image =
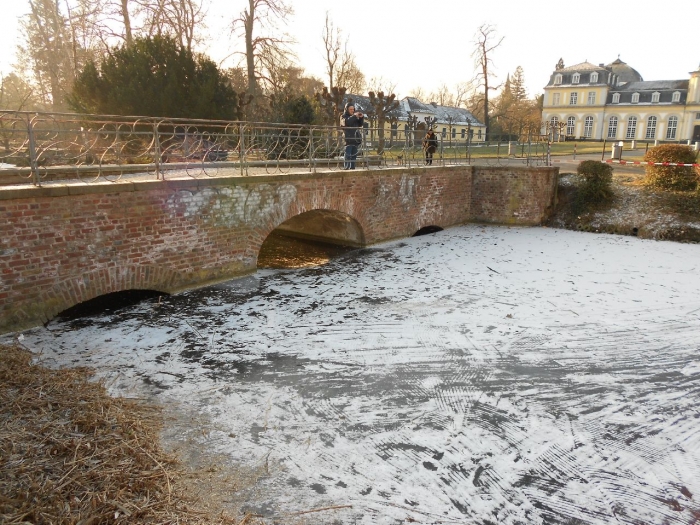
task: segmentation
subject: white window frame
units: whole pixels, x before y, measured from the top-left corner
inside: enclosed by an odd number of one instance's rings
[[[578,92],[571,92],[570,94],[570,98],[569,105],[577,105],[578,97]]]
[[[632,96],[631,102],[634,103],[639,103],[639,93],[633,93]]]
[[[571,116],[567,118],[566,136],[574,136],[575,132],[575,117]]]
[[[588,97],[587,104],[590,105],[595,105],[596,101],[596,92],[594,91],[589,91],[588,93]]]
[[[609,118],[609,122],[607,136],[608,139],[613,139],[617,137],[618,122],[619,122],[618,118],[616,116],[612,116]]]
[[[674,116],[670,116],[668,120],[667,127],[666,140],[676,140],[677,131],[678,125],[678,117]]]
[[[554,106],[556,106],[560,105],[560,98],[561,94],[559,93],[553,93],[552,98],[552,105]]]
[[[612,97],[612,103],[615,104],[619,103],[620,98],[620,94],[618,93],[614,93]]]
[[[652,92],[652,97],[651,102],[654,103],[658,103],[660,100],[660,93],[658,92],[654,92],[653,94]]]
[[[572,77],[572,84],[578,84],[580,81],[580,74],[578,73],[574,73]]]
[[[562,82],[562,75],[560,74],[556,74],[554,80],[554,85],[560,85]]]
[[[636,116],[630,116],[628,119],[626,134],[626,139],[636,139],[636,134],[637,124],[638,120]]]
[[[647,120],[647,127],[645,137],[645,139],[656,139],[656,132],[658,120],[657,116],[649,116]]]
[[[677,91],[673,93],[672,98],[672,103],[676,103],[680,102],[680,99],[681,93]]]
[[[584,121],[584,138],[590,138],[592,137],[593,129],[593,122],[594,120],[592,116],[587,116]]]
[[[592,72],[590,78],[590,83],[597,83],[599,77],[597,72]]]

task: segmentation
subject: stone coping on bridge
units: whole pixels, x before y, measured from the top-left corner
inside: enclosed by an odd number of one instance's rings
[[[0,186],[0,200],[30,199],[34,198],[74,196],[105,193],[148,191],[165,188],[176,189],[193,189],[255,183],[275,183],[301,180],[324,179],[335,177],[359,176],[386,172],[392,174],[426,172],[437,170],[478,172],[488,171],[502,174],[506,172],[523,173],[533,172],[558,174],[559,167],[540,167],[487,165],[471,164],[467,165],[424,166],[393,166],[380,169],[330,170],[302,171],[272,174],[233,175],[229,174],[232,170],[224,170],[228,173],[211,176],[204,175],[198,177],[183,175],[165,179],[150,179],[125,177],[115,181],[104,180],[90,181],[77,179],[45,182],[41,185],[23,184],[8,186]],[[152,173],[135,175],[146,177],[153,177]]]

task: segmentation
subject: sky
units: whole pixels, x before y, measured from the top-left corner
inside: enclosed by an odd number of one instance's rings
[[[583,3],[567,3],[544,0],[529,3],[501,0],[497,3],[460,0],[442,0],[435,2],[412,0],[355,0],[351,2],[324,0],[292,0],[294,14],[287,19],[285,29],[297,42],[292,46],[305,72],[326,80],[322,35],[326,12],[349,39],[349,47],[368,80],[381,77],[396,86],[396,93],[402,97],[420,86],[427,94],[444,84],[453,91],[457,84],[471,80],[475,75],[473,53],[476,31],[483,24],[493,25],[497,38],[503,37],[503,43],[492,53],[494,80],[498,85],[518,66],[523,67],[528,93],[533,96],[541,92],[560,57],[569,66],[588,60],[593,63],[609,63],[619,57],[640,72],[645,80],[685,79],[700,63],[700,45],[697,39],[696,17],[683,15],[696,11],[696,0],[670,0],[664,9],[653,9],[645,3],[630,4],[605,0],[593,0]],[[235,57],[225,59],[233,52],[241,49],[241,38],[230,37],[230,21],[248,4],[248,0],[204,0],[208,11],[204,51],[223,66],[233,66]],[[4,0],[0,25],[0,72],[10,72],[15,47],[20,40],[18,18],[28,11],[28,0]]]

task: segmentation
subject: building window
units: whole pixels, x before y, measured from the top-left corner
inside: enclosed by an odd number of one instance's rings
[[[608,133],[607,138],[616,138],[617,133],[618,119],[617,117],[613,116],[614,117],[610,117],[609,122]]]
[[[584,137],[587,138],[591,138],[592,136],[593,124],[593,117],[589,116],[585,118],[584,125]]]
[[[447,128],[443,127],[442,130],[442,136],[445,137],[447,133]]]
[[[589,92],[588,93],[588,105],[595,105],[596,101],[596,93],[595,91],[591,91]]]
[[[696,120],[700,120],[700,112],[698,113],[696,113],[695,118]]]
[[[649,116],[647,122],[647,128],[645,138],[648,139],[655,139],[656,133],[657,121],[657,117],[653,116]]]
[[[628,124],[626,134],[626,138],[629,139],[635,139],[636,137],[637,117],[633,116],[631,116],[628,120]]]
[[[477,133],[477,137],[478,139],[482,139],[482,131],[480,128]]]
[[[592,72],[590,78],[590,83],[597,83],[598,81],[598,73],[596,72]]]
[[[666,140],[676,140],[676,135],[678,123],[678,118],[674,116],[670,117],[669,116],[666,136]]]
[[[577,92],[572,92],[570,95],[570,100],[569,104],[571,105],[575,105],[577,104],[578,94]]]
[[[574,73],[572,77],[572,84],[578,84],[580,81],[580,74],[578,73]]]
[[[554,80],[554,84],[557,85],[561,84],[562,82],[562,75],[560,74],[556,74]]]
[[[560,103],[560,93],[554,93],[553,96],[552,101],[552,105],[554,106],[558,106]]]
[[[680,92],[677,91],[673,93],[672,98],[672,102],[674,103],[678,103],[680,100]]]
[[[638,103],[639,101],[639,93],[633,93],[632,96],[631,102],[634,103]]]
[[[461,138],[464,139],[465,137],[465,129],[463,129],[465,128],[461,129]]]
[[[652,100],[651,98],[652,103],[658,103],[660,99],[660,93],[658,92],[654,92],[652,95]]]
[[[620,94],[618,93],[614,93],[612,99],[612,103],[619,103],[620,98]]]
[[[456,138],[456,128],[452,128],[451,133],[452,138]]]
[[[570,136],[574,136],[575,132],[575,117],[571,116],[572,117],[568,117],[567,122],[566,135]]]

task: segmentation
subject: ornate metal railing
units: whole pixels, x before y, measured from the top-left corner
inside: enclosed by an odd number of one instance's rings
[[[292,170],[335,171],[344,168],[345,136],[339,127],[145,117],[133,117],[4,111],[0,111],[0,184],[42,184],[54,181],[117,181],[127,176],[164,179],[182,177],[209,177],[229,174],[250,175],[288,172]],[[367,169],[379,169],[394,165],[421,165],[425,163],[422,144],[424,130],[364,128],[356,166]],[[511,144],[493,140],[489,145],[438,133],[439,146],[432,164],[469,163],[477,153],[482,162],[501,162],[514,157]],[[518,151],[523,162],[547,163],[543,144],[536,143]]]

